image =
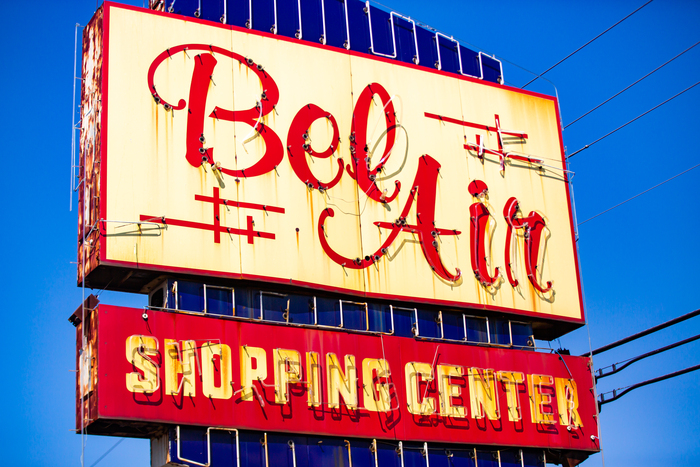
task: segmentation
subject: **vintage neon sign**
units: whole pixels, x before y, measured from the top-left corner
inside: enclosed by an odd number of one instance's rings
[[[171,111],[186,110],[187,126],[185,159],[193,167],[209,166],[215,173],[247,178],[259,176],[277,169],[285,154],[280,136],[262,120],[274,110],[280,99],[279,89],[272,76],[251,58],[217,46],[200,44],[184,44],[166,49],[151,63],[148,73],[148,87],[155,101]],[[345,166],[342,156],[337,159],[338,169],[332,180],[320,181],[310,170],[306,157],[328,158],[337,153],[340,146],[340,132],[335,116],[311,102],[299,109],[290,126],[285,145],[290,164],[299,181],[308,189],[323,192],[333,189],[346,171],[365,195],[376,203],[388,203],[395,200],[402,188],[397,180],[392,194],[378,188],[376,181],[392,153],[399,124],[390,94],[380,83],[370,83],[365,87],[355,103],[350,132],[349,154],[351,162]],[[409,195],[396,222],[374,222],[378,228],[389,230],[389,234],[381,245],[370,254],[353,258],[340,255],[327,239],[325,224],[335,213],[332,208],[325,208],[318,217],[318,239],[326,255],[337,264],[347,269],[365,269],[380,261],[401,232],[407,232],[416,236],[428,266],[441,279],[454,283],[461,281],[461,270],[449,271],[440,255],[439,236],[460,235],[460,230],[438,227],[435,218],[437,180],[441,164],[427,153],[420,160]],[[205,147],[204,123],[207,118],[247,124],[265,142],[265,152],[257,162],[245,169],[227,169],[214,156],[215,147]],[[244,110],[234,110],[216,106],[209,115],[205,115],[208,92],[217,61],[216,55],[227,57],[246,67],[256,76],[262,90],[255,106]],[[512,197],[503,210],[509,229],[505,246],[507,278],[512,287],[519,285],[511,264],[517,260],[511,253],[513,239],[521,229],[525,240],[525,265],[529,282],[542,295],[551,291],[553,282],[548,281],[546,287],[540,284],[536,272],[541,244],[545,241],[546,218],[535,210],[527,217],[520,216],[517,199]],[[470,206],[471,219],[470,234],[471,264],[475,279],[487,289],[496,286],[501,279],[499,266],[490,273],[486,254],[492,233],[488,232],[491,212],[482,199],[488,188],[482,180],[473,180],[469,186],[471,195],[480,200]],[[154,79],[160,65],[175,54],[188,51],[194,54],[194,67],[190,83],[188,102],[181,98],[175,105],[159,94]],[[218,244],[222,231],[231,235],[247,235],[249,244],[257,237],[275,239],[274,234],[256,231],[249,215],[246,229],[223,227],[218,222],[218,189],[214,188],[214,197],[196,196],[198,200],[211,202],[215,205],[214,224],[210,226],[142,214],[140,220],[213,230]],[[383,109],[386,143],[378,162],[372,168],[372,155],[367,137],[369,110],[376,95]],[[309,129],[314,121],[326,118],[332,129],[332,136],[328,147],[321,151],[314,149],[309,141]],[[542,161],[503,152],[503,134],[526,139],[528,134],[501,130],[499,116],[495,116],[499,147],[498,151],[487,150],[500,157],[502,172],[508,157],[534,163]],[[464,145],[468,149],[476,150],[480,158],[486,150],[480,138],[477,143]],[[489,130],[490,126],[447,120],[469,126]],[[412,210],[416,212],[416,224],[410,224],[406,220]],[[444,118],[426,113],[427,118]],[[284,208],[273,208],[279,212],[284,213]]]
[[[596,433],[595,398],[588,389],[593,382],[586,358],[545,354],[529,351],[421,341],[407,338],[305,328],[148,310],[148,321],[142,318],[143,310],[100,305],[94,331],[98,337],[95,396],[101,401],[93,418],[149,421],[262,430],[347,435],[358,432],[369,437],[508,445],[543,446],[572,449],[597,449],[589,434]]]

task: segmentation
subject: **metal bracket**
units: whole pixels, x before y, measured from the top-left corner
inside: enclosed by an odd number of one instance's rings
[[[390,26],[392,38],[393,52],[392,54],[385,54],[378,52],[374,49],[374,45],[371,18],[371,7],[369,1],[366,1],[366,5],[370,38],[370,50],[373,54],[390,58],[396,59],[397,57],[396,36],[395,31],[394,16],[398,17],[412,24],[412,28],[414,40],[415,54],[413,62],[418,65],[420,61],[419,56],[416,25],[414,20],[409,17],[399,14],[393,11],[389,12],[390,18]]]

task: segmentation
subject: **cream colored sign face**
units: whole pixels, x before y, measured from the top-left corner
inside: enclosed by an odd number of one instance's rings
[[[110,6],[107,11],[106,154],[102,217],[107,220],[103,261],[180,272],[288,283],[372,296],[484,308],[578,322],[583,321],[572,224],[554,99],[326,47]]]

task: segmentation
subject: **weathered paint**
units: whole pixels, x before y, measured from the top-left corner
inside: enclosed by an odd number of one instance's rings
[[[109,138],[102,138],[101,189],[99,219],[161,224],[162,231],[142,231],[153,226],[102,222],[98,249],[100,265],[283,283],[374,297],[492,310],[576,324],[584,323],[571,215],[555,99],[372,57],[226,26],[179,19],[106,3],[105,17],[107,40],[102,88],[109,106],[102,114],[103,133],[109,127]],[[543,214],[548,231],[532,280],[526,276],[524,231],[516,230],[518,285],[514,288],[502,275],[494,285],[482,285],[472,271],[469,205],[476,202],[467,189],[468,182],[478,179],[488,187],[488,269],[505,271],[505,247],[508,228],[501,211],[511,197],[517,198],[524,218],[529,211]],[[335,118],[341,141],[328,160],[290,152],[288,132],[297,113],[311,103]],[[360,100],[369,87],[373,93],[385,88],[386,98],[375,95],[367,113],[367,147],[374,152],[370,167],[386,161],[385,169],[377,175],[377,190],[364,188],[346,172],[352,169],[351,134]],[[197,155],[190,152],[198,143],[187,136],[192,78],[197,62],[212,68],[205,95],[202,150],[207,163],[196,168]],[[393,234],[391,225],[405,212],[407,226],[421,226],[419,206],[428,194],[412,184],[418,179],[434,183],[434,239],[407,228]],[[253,123],[224,118],[223,110],[264,108],[266,99],[276,99],[275,109],[267,108],[262,135],[254,138]],[[328,185],[343,164],[343,172],[337,184],[323,192],[299,179],[290,162],[292,157],[303,157],[315,178]],[[272,132],[282,143],[278,164],[257,176],[245,176],[273,144]],[[332,126],[315,121],[309,132],[312,150],[323,152],[331,141]],[[547,168],[512,159],[502,168],[494,152],[500,147],[546,161]],[[261,85],[258,63],[277,86],[279,98]],[[439,264],[431,264],[427,257],[432,248],[439,250]],[[551,291],[539,292],[534,285],[555,282]],[[384,153],[390,133],[396,138],[391,153]],[[480,158],[474,142],[479,140],[488,151]],[[501,144],[496,126],[510,132]],[[147,86],[152,64],[155,91]],[[227,199],[227,205],[217,205],[215,199]],[[381,250],[390,235],[397,236]],[[209,164],[219,162],[221,170]]]
[[[405,338],[269,324],[188,314],[147,310],[148,320],[141,317],[144,310],[100,305],[90,334],[99,333],[96,367],[100,371],[93,397],[96,402],[88,432],[109,431],[112,421],[123,423],[160,423],[206,426],[218,426],[265,431],[350,436],[385,439],[596,451],[597,422],[591,374],[587,358],[459,344],[429,342]],[[170,360],[177,353],[190,370],[180,373]],[[125,386],[125,378],[137,384]],[[190,386],[184,378],[198,382]],[[133,351],[139,341],[145,345]]]

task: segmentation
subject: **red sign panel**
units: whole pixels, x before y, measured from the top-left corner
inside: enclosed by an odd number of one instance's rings
[[[160,312],[100,305],[91,332],[97,333],[97,415],[92,420],[124,420],[342,436],[355,436],[359,433],[369,438],[587,450],[599,450],[593,437],[597,432],[591,374],[587,359],[502,348],[491,348],[452,343],[424,341],[379,334],[366,334],[269,324],[178,313]]]

